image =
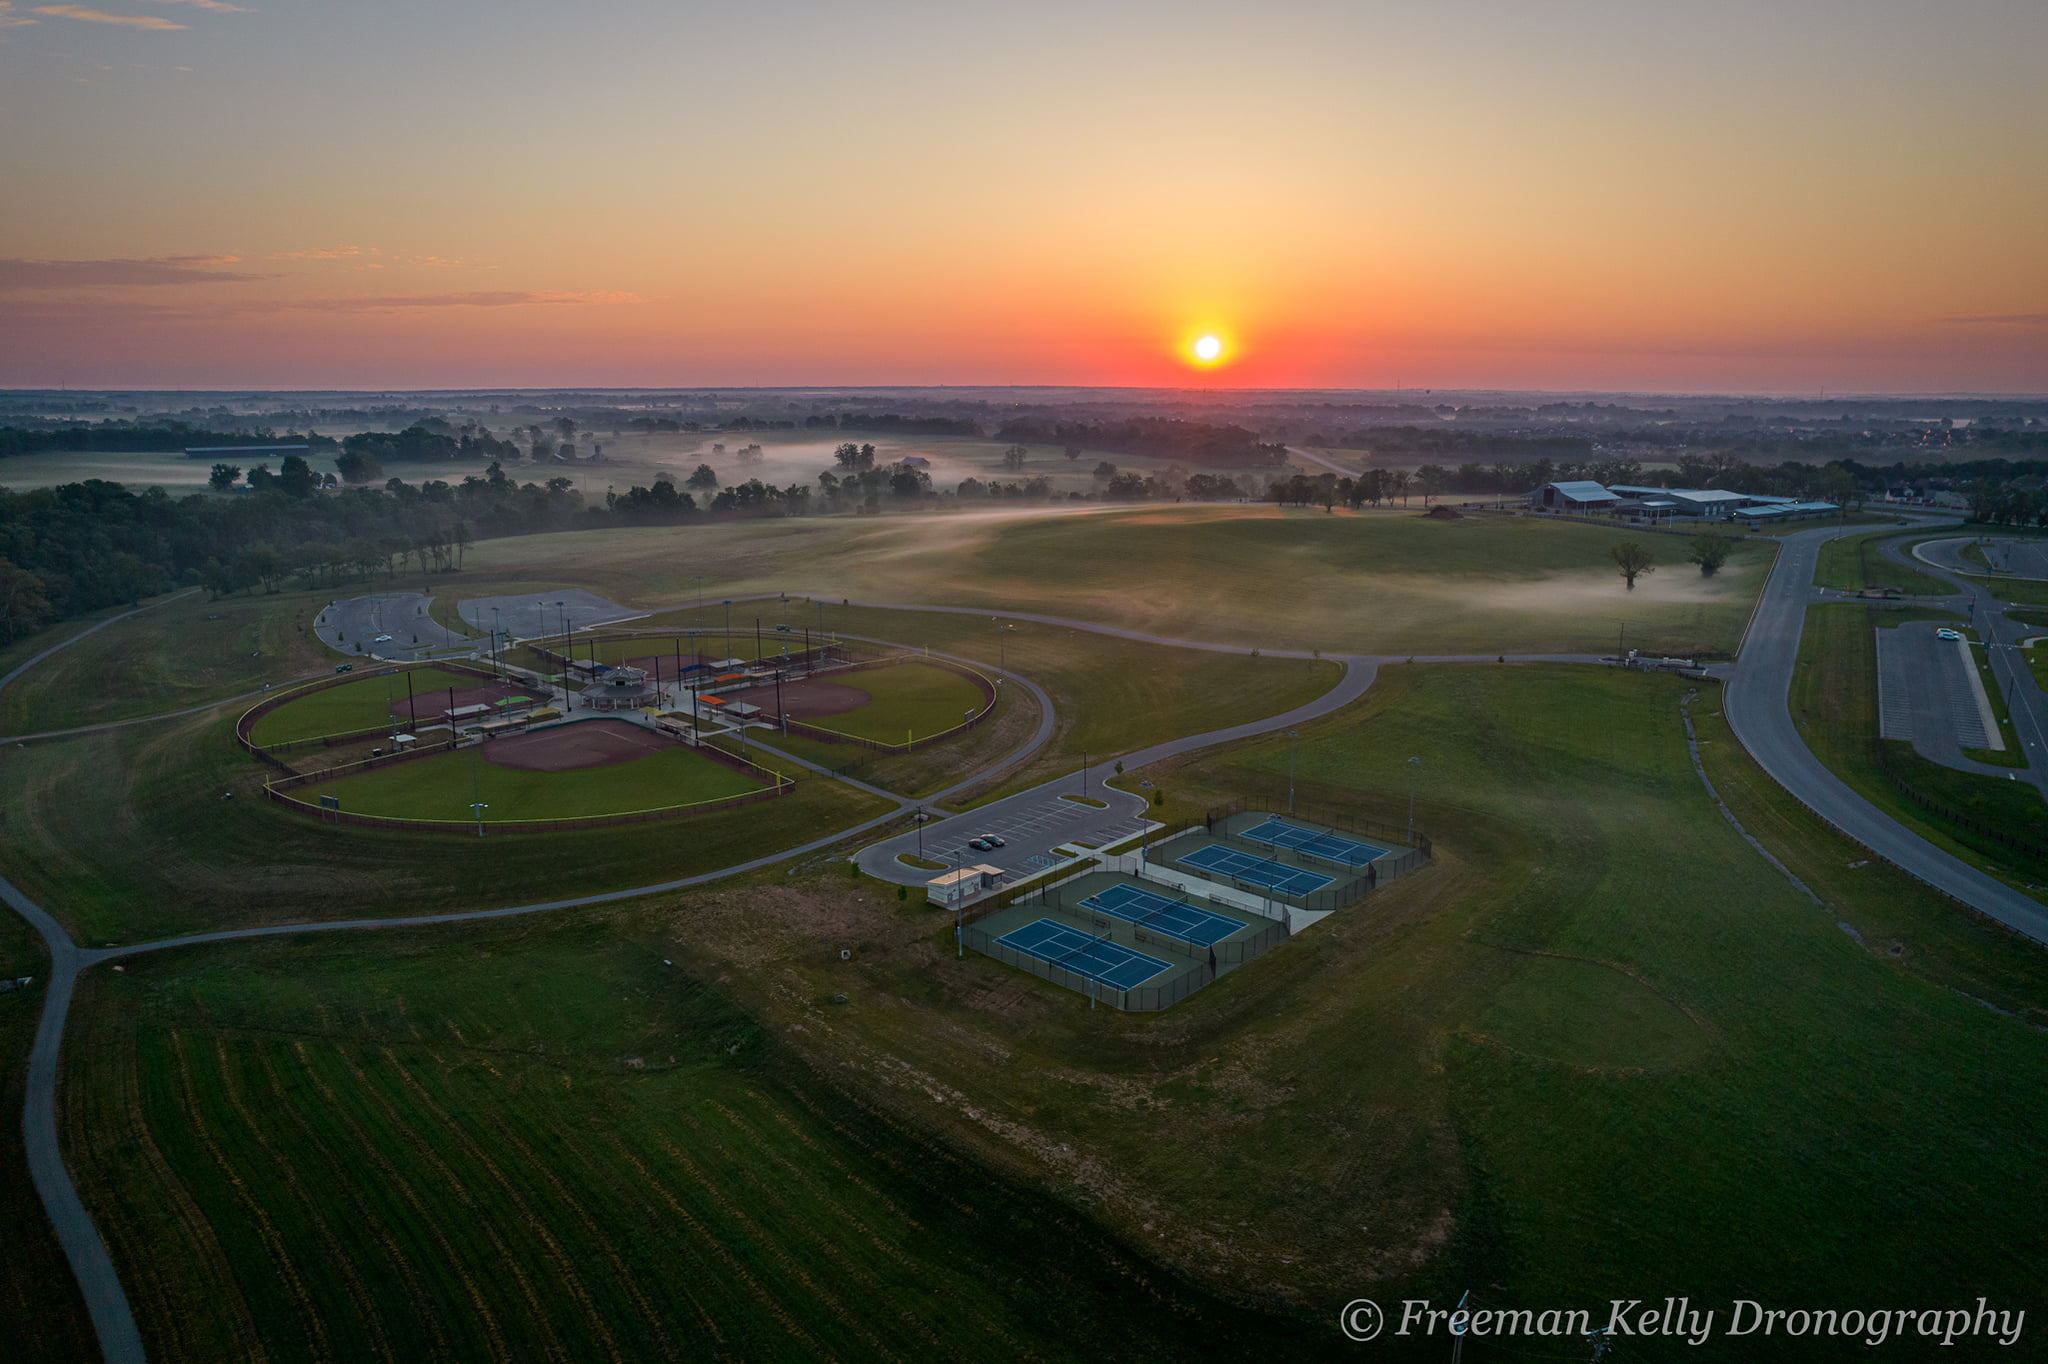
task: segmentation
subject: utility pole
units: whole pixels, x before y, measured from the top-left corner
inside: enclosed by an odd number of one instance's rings
[[[1413,821],[1416,781],[1420,766],[1420,757],[1412,757],[1407,760],[1411,777],[1411,786],[1407,825],[1407,841],[1412,847],[1413,843]]]

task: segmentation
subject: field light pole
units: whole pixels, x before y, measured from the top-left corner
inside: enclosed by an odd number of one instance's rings
[[[497,670],[500,682],[504,682],[504,675],[502,653],[498,640],[501,623],[500,608],[493,606],[493,652],[494,660],[497,664]]]
[[[703,608],[703,574],[694,575],[697,586],[697,607],[700,612]]]
[[[1289,773],[1288,812],[1290,816],[1294,813],[1295,785],[1295,764],[1296,742],[1298,738],[1298,731],[1291,730],[1287,732],[1290,740]]]
[[[1407,826],[1407,840],[1412,847],[1413,841],[1413,821],[1416,781],[1420,766],[1420,757],[1412,757],[1407,760],[1411,777],[1411,786]]]
[[[477,834],[481,838],[484,832],[482,812],[489,807],[486,803],[476,802],[472,804],[472,808],[476,815],[477,823]]]
[[[725,615],[725,626],[726,652],[729,659],[733,657],[731,643],[731,632],[730,609],[733,602],[729,599],[724,601]]]

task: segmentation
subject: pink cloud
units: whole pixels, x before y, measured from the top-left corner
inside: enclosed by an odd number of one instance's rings
[[[259,280],[270,276],[208,268],[238,262],[240,257],[228,255],[176,256],[141,259],[57,260],[0,258],[0,289],[64,288],[94,286],[146,286]]]
[[[575,306],[637,304],[645,301],[639,295],[624,291],[474,291],[448,294],[305,300],[287,306],[339,313],[374,312],[414,309],[463,308],[495,308],[537,306]]]
[[[36,24],[37,20],[26,15],[13,13],[13,5],[10,0],[0,0],[0,28]]]
[[[336,259],[352,257],[361,254],[361,248],[352,246],[339,246],[326,248],[311,248],[299,251],[272,253],[269,258],[275,260],[298,259]]]
[[[182,30],[187,26],[154,16],[136,15],[119,15],[78,5],[66,4],[37,6],[34,13],[47,16],[63,17],[104,24],[129,26],[153,30]]]

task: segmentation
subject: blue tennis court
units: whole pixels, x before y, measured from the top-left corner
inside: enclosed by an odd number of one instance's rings
[[[1269,817],[1264,823],[1235,835],[1245,839],[1295,851],[1304,855],[1351,868],[1361,867],[1389,854],[1391,849],[1289,823],[1277,817]]]
[[[1079,931],[1051,919],[1041,918],[997,939],[998,944],[1096,980],[1118,990],[1128,990],[1171,968],[1168,963]]]
[[[1210,946],[1246,926],[1242,921],[1199,908],[1133,885],[1118,883],[1080,902],[1081,906],[1151,929],[1199,946]]]
[[[1177,860],[1179,864],[1222,874],[1281,894],[1306,895],[1332,884],[1333,877],[1288,866],[1270,859],[1262,858],[1218,844],[1209,844]]]

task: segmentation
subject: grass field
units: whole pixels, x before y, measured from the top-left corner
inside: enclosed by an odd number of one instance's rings
[[[262,686],[325,671],[340,660],[312,633],[311,620],[331,596],[324,591],[229,597],[210,602],[203,592],[178,598],[110,626],[43,661],[0,692],[0,722],[9,734],[28,734],[168,712],[257,690]],[[75,635],[85,624],[67,621],[43,633],[44,647]]]
[[[0,1125],[0,1225],[6,1228],[6,1251],[0,1255],[0,1359],[61,1364],[97,1357],[84,1306],[66,1260],[32,1186],[26,1161],[21,1120],[28,1055],[47,994],[50,964],[38,934],[22,919],[10,911],[0,915],[0,978],[34,977],[30,989],[0,996],[0,1113],[7,1117]]]
[[[1727,567],[1709,580],[1685,562],[1685,537],[1488,514],[1451,522],[1425,521],[1417,510],[1335,515],[1258,506],[1188,504],[1085,511],[807,518],[693,527],[533,536],[475,546],[463,576],[465,594],[555,580],[581,583],[610,597],[652,609],[694,599],[698,572],[718,598],[759,591],[964,605],[1069,615],[1177,637],[1326,652],[1591,652],[1608,646],[1625,618],[1631,641],[1658,652],[1713,655],[1733,649],[1776,548],[1766,537],[1739,541]],[[1662,566],[1629,593],[1606,554],[1611,545],[1631,537],[1646,542]]]
[[[1130,1254],[1066,1207],[1001,1182],[860,1110],[796,1064],[758,1024],[711,990],[662,966],[667,943],[598,926],[556,925],[181,952],[90,979],[68,1055],[77,1100],[66,1108],[70,1157],[114,1252],[153,1358],[574,1359],[1021,1358],[1252,1352],[1304,1358],[1322,1332],[1232,1309]]]
[[[686,838],[667,822],[479,840],[328,825],[290,814],[262,798],[263,767],[233,747],[229,717],[204,717],[0,750],[0,775],[24,800],[0,826],[0,858],[9,878],[61,920],[83,945],[124,942],[254,923],[413,913],[514,904],[637,885],[705,871],[805,842],[887,811],[884,801],[826,779],[801,780],[792,794],[760,804],[691,818]]]
[[[314,805],[322,795],[335,797],[345,812],[413,820],[472,821],[471,801],[487,803],[482,822],[587,818],[720,800],[761,789],[762,783],[685,747],[672,747],[629,762],[600,768],[555,772],[512,771],[482,760],[482,749],[474,747],[295,789],[293,797]]]
[[[1951,852],[2014,884],[2048,883],[2048,859],[2029,858],[1905,798],[1882,777],[1877,750],[1882,744],[1892,770],[1923,796],[1978,821],[2048,848],[2048,806],[2031,785],[1950,769],[1921,758],[1906,744],[1877,738],[1876,666],[1873,625],[1891,626],[1918,613],[1878,612],[1847,603],[1810,607],[1789,697],[1793,716],[1803,738],[1818,758],[1854,789],[1903,824]]]
[[[1060,626],[971,615],[825,605],[823,629],[944,652],[971,661],[993,678],[1006,668],[1041,685],[1053,701],[1057,718],[1054,736],[1031,761],[1000,774],[972,795],[975,803],[1013,792],[1080,765],[1085,755],[1101,760],[1170,739],[1204,732],[1289,710],[1324,693],[1341,679],[1341,666],[1325,661],[1250,656],[1139,643]],[[935,776],[892,787],[910,792],[942,785]],[[817,609],[793,602],[789,611],[817,620]],[[668,621],[686,625],[694,612],[674,612]],[[958,764],[951,769],[953,781],[966,769]]]
[[[425,667],[383,677],[369,677],[321,690],[280,706],[258,718],[250,733],[251,740],[260,746],[362,731],[391,723],[393,702],[403,707],[409,683],[422,697],[447,688],[469,689],[480,684],[478,678]]]
[[[969,712],[978,712],[983,706],[983,693],[970,680],[944,668],[912,661],[835,676],[836,680],[868,692],[871,700],[853,711],[809,720],[812,726],[837,733],[897,745],[963,725]]]
[[[1868,586],[1891,585],[1915,595],[1948,595],[1954,590],[1941,580],[1883,557],[1879,548],[1888,541],[1924,537],[1924,532],[1892,530],[1844,537],[1824,542],[1819,552],[1814,581],[1820,587],[1853,592]]]
[[[1297,758],[1303,798],[1399,819],[1411,753],[1423,758],[1419,824],[1435,837],[1440,861],[1160,1016],[1113,1016],[994,961],[955,963],[930,914],[905,911],[869,927],[850,967],[828,966],[796,945],[763,960],[760,933],[830,911],[813,899],[752,900],[744,928],[689,899],[675,918],[696,970],[733,973],[739,999],[821,1066],[917,1080],[869,1086],[887,1111],[1050,1187],[1206,1282],[1327,1314],[1353,1295],[1457,1297],[1458,1284],[1515,1304],[1576,1301],[1648,1273],[1664,1291],[1728,1298],[1765,1282],[1785,1298],[1816,1299],[1843,1282],[1869,1297],[2025,1298],[2039,1247],[2048,1057],[2048,979],[2038,950],[1981,925],[1828,833],[1730,747],[1710,687],[1695,707],[1712,762],[1740,808],[1792,848],[1830,904],[1819,910],[1722,821],[1690,766],[1678,713],[1684,682],[1562,668],[1394,667],[1359,708],[1305,727]],[[1289,747],[1281,738],[1250,743],[1166,770],[1166,784],[1198,795],[1285,791]],[[1702,1359],[1800,1357],[1798,1346],[1746,1341],[1698,1351]]]

